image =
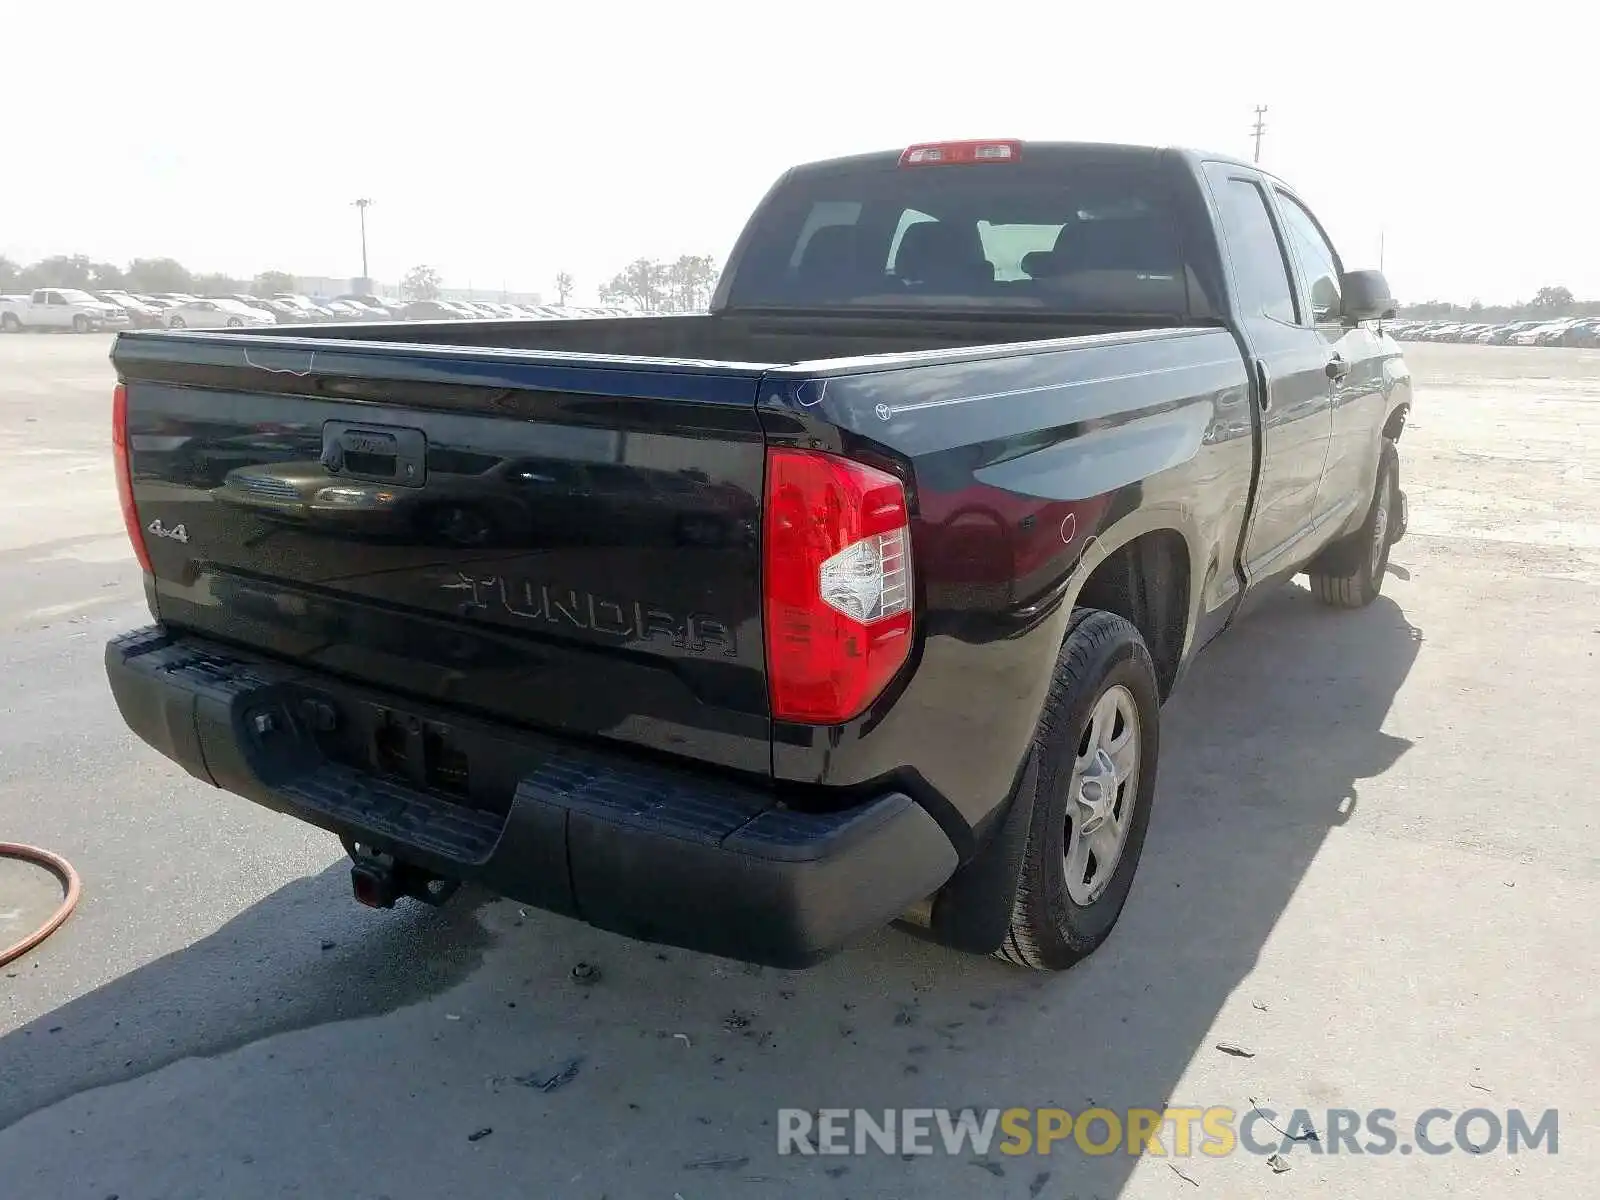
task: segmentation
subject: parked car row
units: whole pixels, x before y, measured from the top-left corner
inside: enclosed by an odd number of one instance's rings
[[[216,328],[347,321],[398,320],[457,320],[560,319],[635,315],[632,310],[613,307],[588,307],[457,300],[402,301],[358,294],[325,297],[283,292],[267,298],[244,294],[198,296],[179,292],[133,293],[119,290],[39,289],[28,295],[0,296],[0,328],[7,332],[52,328],[82,332],[129,328]]]
[[[1524,320],[1507,323],[1467,323],[1447,321],[1412,322],[1404,321],[1389,323],[1386,329],[1399,340],[1481,344],[1600,347],[1600,317],[1582,317],[1551,320]]]

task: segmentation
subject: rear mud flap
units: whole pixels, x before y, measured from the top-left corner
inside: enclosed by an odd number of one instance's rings
[[[1391,544],[1397,543],[1403,539],[1408,528],[1409,520],[1409,505],[1406,493],[1397,489],[1396,517],[1392,524]]]

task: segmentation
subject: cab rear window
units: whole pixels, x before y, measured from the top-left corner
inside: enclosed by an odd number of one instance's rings
[[[902,168],[876,165],[797,175],[762,210],[728,292],[730,307],[884,306],[1015,307],[1065,313],[1182,316],[1187,310],[1187,275],[1174,205],[1156,167],[1058,159],[1046,162]]]

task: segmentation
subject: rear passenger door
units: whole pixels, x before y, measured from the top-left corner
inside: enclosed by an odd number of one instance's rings
[[[1331,381],[1331,437],[1315,506],[1320,541],[1330,540],[1352,521],[1363,520],[1376,483],[1381,428],[1385,417],[1384,354],[1377,334],[1361,326],[1347,327],[1342,318],[1342,264],[1331,242],[1307,206],[1281,185],[1274,186],[1274,198],[1295,266],[1303,323],[1317,332],[1326,353]]]
[[[1326,339],[1303,311],[1286,244],[1276,219],[1265,181],[1257,171],[1227,163],[1209,163],[1205,170],[1217,211],[1236,314],[1248,347],[1260,443],[1259,469],[1240,554],[1247,585],[1290,572],[1301,562],[1315,525],[1317,496],[1330,441],[1332,383],[1327,373],[1329,350]]]

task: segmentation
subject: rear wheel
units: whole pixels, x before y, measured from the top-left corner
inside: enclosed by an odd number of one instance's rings
[[[75,332],[81,334],[89,332],[90,328],[90,323],[88,318],[81,314],[74,315],[72,327]]]
[[[231,317],[226,321],[226,326],[230,328],[238,328],[242,327],[243,323],[241,319],[237,317]]]
[[[1093,952],[1110,934],[1126,901],[1141,856],[1154,793],[1159,740],[1159,691],[1153,662],[1138,629],[1123,618],[1098,610],[1081,610],[1075,614],[1057,661],[1056,673],[1035,738],[1037,780],[1030,830],[1009,930],[996,957],[1039,970],[1063,970]]]
[[[181,316],[173,315],[168,319],[168,327],[174,329],[180,329],[185,327],[185,321]]]
[[[9,313],[0,314],[0,328],[9,333],[15,333],[20,332],[22,326],[19,318],[13,313]]]
[[[1312,593],[1317,600],[1332,607],[1359,608],[1371,604],[1380,594],[1392,544],[1403,530],[1403,516],[1398,477],[1398,452],[1394,443],[1386,438],[1381,449],[1378,476],[1366,521],[1358,530],[1323,552],[1308,570]]]

